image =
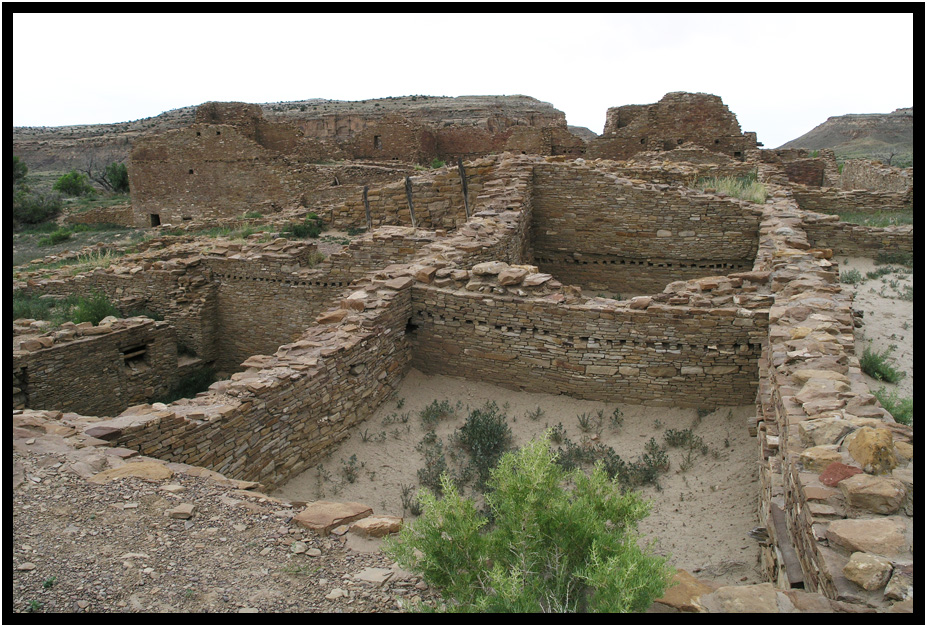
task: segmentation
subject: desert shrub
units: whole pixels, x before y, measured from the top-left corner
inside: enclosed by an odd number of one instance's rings
[[[55,218],[61,211],[63,204],[61,196],[58,192],[43,192],[33,191],[24,185],[19,185],[14,192],[13,213],[14,224],[37,224],[46,222]]]
[[[64,175],[57,180],[52,189],[61,193],[67,196],[82,196],[92,194],[96,191],[90,184],[87,176],[73,169],[72,171]]]
[[[60,228],[37,240],[37,244],[40,246],[46,246],[55,245],[70,239],[73,233],[70,229],[64,228]]]
[[[482,487],[489,478],[490,470],[495,467],[502,455],[511,447],[512,435],[506,414],[500,410],[495,402],[489,401],[483,407],[470,411],[464,425],[454,433],[454,440],[464,448],[471,458],[470,467],[476,475],[478,486]]]
[[[324,229],[324,225],[320,217],[314,213],[309,213],[305,218],[303,222],[299,222],[287,224],[280,233],[288,237],[297,239],[314,238],[318,238]]]
[[[625,491],[598,464],[589,475],[579,470],[565,471],[556,464],[545,440],[535,440],[516,452],[505,454],[491,474],[486,498],[491,519],[478,511],[472,500],[463,498],[447,475],[442,477],[443,499],[421,490],[422,516],[385,543],[384,550],[403,567],[421,574],[425,582],[440,589],[451,612],[643,612],[664,592],[672,572],[665,559],[638,545],[637,523],[649,514],[649,505],[636,493]]]
[[[893,252],[885,252],[884,251],[877,253],[875,263],[880,265],[889,264],[896,264],[906,266],[913,266],[913,253],[901,251]]]
[[[846,284],[855,285],[863,281],[863,276],[859,271],[855,269],[851,269],[840,273],[839,278],[840,282]]]
[[[78,297],[76,304],[70,309],[70,320],[76,324],[86,322],[90,322],[94,325],[98,325],[101,320],[109,316],[120,317],[120,312],[111,302],[105,294],[97,292],[91,292],[90,297]]]
[[[721,193],[750,202],[759,203],[765,202],[767,195],[766,186],[757,180],[757,173],[754,171],[744,176],[738,177],[705,177],[698,180],[695,186],[701,190],[714,189],[716,193]]]
[[[883,386],[873,393],[884,409],[891,413],[894,419],[899,423],[912,426],[913,420],[913,397],[900,398],[897,390],[888,390]]]
[[[108,181],[111,186],[113,191],[117,193],[129,193],[129,182],[127,170],[127,166],[123,163],[114,162],[106,166],[104,179]]]
[[[14,186],[24,181],[26,176],[28,172],[28,168],[24,161],[23,161],[18,157],[14,155]]]
[[[435,169],[440,168],[445,166],[445,161],[441,160],[437,158],[434,158],[431,163],[431,168]]]
[[[456,405],[452,405],[447,399],[439,402],[436,398],[428,405],[419,412],[423,425],[427,428],[432,428],[440,421],[454,416],[458,410],[463,406],[459,400]]]
[[[448,469],[444,451],[443,441],[437,437],[434,431],[429,431],[416,446],[416,450],[424,457],[424,466],[417,471],[420,484],[438,494],[442,494],[443,488],[441,477],[447,473]]]
[[[892,383],[896,383],[905,377],[905,373],[897,370],[888,363],[891,354],[895,346],[891,346],[881,353],[872,350],[871,346],[867,346],[864,350],[863,354],[860,358],[860,364],[862,371],[877,380]]]

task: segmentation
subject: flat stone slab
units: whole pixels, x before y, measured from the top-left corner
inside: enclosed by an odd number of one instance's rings
[[[317,501],[307,505],[305,509],[293,518],[293,521],[303,527],[323,535],[327,535],[334,528],[353,522],[371,515],[373,509],[361,503],[351,502],[340,503],[323,501]]]
[[[145,461],[138,462],[130,462],[116,468],[105,470],[93,476],[88,480],[92,482],[103,484],[116,479],[126,477],[136,477],[151,481],[158,481],[173,477],[173,472],[165,465],[159,462]]]
[[[363,581],[380,585],[388,580],[393,576],[394,572],[390,569],[371,567],[366,567],[361,571],[351,576],[354,580]]]

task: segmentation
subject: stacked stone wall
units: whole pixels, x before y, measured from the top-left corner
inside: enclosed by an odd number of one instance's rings
[[[781,165],[781,167],[790,182],[797,183],[808,186],[816,187],[820,187],[824,184],[825,160],[818,158],[810,158],[808,159],[799,159],[786,162]]]
[[[843,190],[857,190],[861,189],[873,191],[905,193],[910,191],[913,187],[914,180],[912,167],[905,169],[887,166],[878,161],[862,160],[847,160],[843,165],[835,186]]]
[[[564,394],[583,399],[671,406],[717,406],[749,403],[756,394],[756,363],[765,333],[766,318],[762,313],[738,308],[700,309],[653,304],[641,311],[618,305],[562,305],[541,299],[416,287],[413,291],[413,365],[424,372],[451,375],[466,372],[468,377],[526,391]]]
[[[27,335],[14,336],[13,366],[15,403],[23,405],[15,408],[53,409],[90,415],[112,415],[133,404],[146,402],[157,396],[167,393],[177,380],[177,356],[174,330],[169,324],[140,318],[104,322],[98,326],[86,324],[69,326],[37,336]]]
[[[660,290],[672,280],[728,273],[752,268],[759,217],[750,204],[691,191],[681,191],[665,185],[637,184],[579,165],[539,164],[534,169],[532,242],[536,263],[546,272],[550,272],[566,283],[577,283],[591,288],[637,293]]]
[[[803,226],[810,244],[815,247],[832,249],[836,255],[874,257],[882,252],[886,254],[902,252],[913,253],[913,226],[870,227],[841,222],[836,215],[808,214]]]
[[[762,544],[761,561],[769,580],[784,588],[800,587],[840,601],[878,606],[911,596],[913,558],[913,472],[911,468],[912,428],[897,424],[870,392],[856,358],[852,296],[837,282],[837,266],[828,261],[834,251],[812,247],[802,217],[789,193],[779,190],[761,229],[757,269],[769,273],[769,285],[776,302],[769,310],[769,339],[759,361],[760,381],[756,427],[761,478],[760,523],[766,527],[770,542]]]
[[[97,208],[78,213],[69,214],[65,219],[68,224],[115,224],[120,226],[131,227],[137,226],[135,215],[131,206],[127,204],[118,206]]]
[[[908,210],[912,207],[913,197],[913,187],[905,192],[857,190],[848,191],[831,188],[814,188],[797,185],[792,188],[793,196],[799,207],[803,210],[829,214],[848,213],[865,213],[896,212]]]

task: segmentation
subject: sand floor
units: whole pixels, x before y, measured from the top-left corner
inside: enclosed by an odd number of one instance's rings
[[[433,401],[462,402],[456,417],[437,423],[436,434],[447,445],[454,430],[464,425],[468,411],[493,400],[508,416],[515,447],[541,435],[547,427],[562,423],[568,438],[577,443],[594,434],[580,430],[578,415],[605,409],[606,419],[598,441],[613,447],[624,460],[632,461],[645,452],[645,445],[652,436],[662,445],[665,430],[691,428],[710,448],[708,455],[694,454],[691,467],[683,472],[683,450],[669,447],[670,470],[659,478],[660,489],[648,485],[641,492],[652,501],[652,513],[639,527],[646,541],[655,540],[655,551],[670,556],[675,566],[724,583],[759,582],[757,544],[746,534],[757,525],[755,512],[758,496],[756,446],[747,429],[747,418],[754,413],[754,406],[721,408],[699,419],[696,409],[661,408],[582,401],[563,396],[526,393],[452,377],[426,375],[413,369],[404,381],[396,398],[386,403],[373,417],[352,431],[351,436],[318,467],[305,471],[273,494],[293,500],[320,500],[359,501],[373,507],[375,512],[411,517],[401,504],[401,485],[419,485],[417,470],[423,466],[423,455],[415,448],[426,432],[419,412]],[[608,420],[616,406],[623,411],[623,425],[616,429]],[[345,472],[355,455],[356,479],[348,482]],[[544,415],[534,421],[528,415],[540,406]]]

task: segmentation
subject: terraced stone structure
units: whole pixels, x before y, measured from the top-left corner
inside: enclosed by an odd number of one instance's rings
[[[622,163],[504,153],[369,188],[335,203],[321,216],[337,227],[371,229],[322,263],[313,260],[314,245],[280,238],[267,242],[162,238],[104,270],[50,280],[23,273],[13,286],[33,294],[68,294],[94,287],[124,307],[143,305],[161,315],[194,358],[234,373],[202,394],[167,405],[139,403],[112,417],[43,414],[98,444],[132,449],[166,461],[201,466],[239,480],[258,481],[270,489],[311,466],[390,397],[410,367],[530,390],[556,391],[576,398],[696,407],[756,403],[757,411],[747,428],[756,435],[761,484],[757,514],[769,537],[760,550],[763,569],[780,590],[803,589],[856,608],[910,608],[913,596],[913,432],[895,421],[868,391],[854,351],[852,297],[839,285],[833,256],[858,254],[849,241],[822,230],[834,217],[802,210],[779,160],[745,155],[772,195],[762,206],[687,188],[691,177],[744,167],[739,161],[705,159],[691,165],[657,157]],[[870,235],[868,253],[913,246],[912,227],[860,228]],[[37,359],[51,349],[43,347],[20,345],[20,360]],[[309,207],[281,208],[280,218],[301,217]],[[20,376],[20,391],[28,400],[34,380]],[[639,294],[622,300],[598,294],[599,290]],[[729,134],[730,150],[751,138]],[[775,591],[762,590],[775,608]]]

